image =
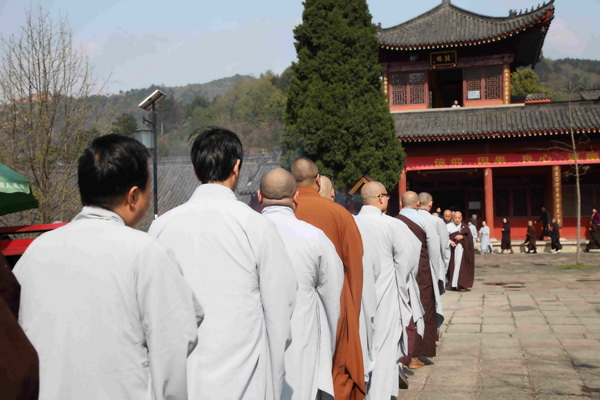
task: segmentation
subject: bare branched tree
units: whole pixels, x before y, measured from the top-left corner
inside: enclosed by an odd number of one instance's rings
[[[74,47],[71,30],[66,19],[53,20],[48,12],[40,8],[26,10],[26,21],[19,34],[2,39],[0,46],[2,57],[0,63],[0,159],[25,175],[31,180],[35,195],[40,203],[39,209],[21,217],[21,223],[45,223],[70,218],[74,205],[79,203],[76,183],[77,161],[83,149],[92,137],[108,129],[99,125],[100,114],[89,97],[104,87],[95,80],[87,57],[82,51]]]

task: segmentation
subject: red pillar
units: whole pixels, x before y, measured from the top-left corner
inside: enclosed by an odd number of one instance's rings
[[[493,176],[491,168],[485,168],[484,173],[484,181],[485,203],[485,218],[486,222],[489,227],[491,237],[493,237],[494,223],[494,214],[493,191]]]
[[[403,208],[402,207],[401,202],[402,195],[407,191],[407,182],[406,171],[407,170],[403,169],[398,182],[398,192],[399,198],[398,196],[399,205],[399,209]]]

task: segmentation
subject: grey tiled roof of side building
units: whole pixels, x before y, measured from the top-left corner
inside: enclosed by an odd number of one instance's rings
[[[551,102],[547,103],[522,104],[487,107],[478,107],[448,108],[392,113],[395,125],[396,135],[400,140],[412,141],[416,140],[437,141],[463,139],[476,139],[525,135],[556,134],[567,134],[570,128],[569,117],[569,102]],[[573,129],[577,132],[600,132],[600,100],[594,101],[573,101],[570,105],[573,118]]]
[[[448,0],[444,0],[440,5],[425,13],[401,24],[389,28],[381,29],[378,33],[380,45],[414,46],[469,42],[494,38],[512,33],[533,23],[541,18],[545,13],[554,8],[554,0],[535,9],[527,12],[517,13],[512,12],[508,17],[494,17],[481,15],[456,7]]]
[[[197,188],[199,183],[195,176],[192,164],[188,156],[179,158],[165,158],[159,159],[157,171],[158,175],[158,203],[160,215],[186,202]],[[235,193],[240,201],[250,204],[253,196],[259,188],[260,180],[265,173],[272,169],[279,167],[280,152],[251,154],[244,156],[238,187]],[[154,205],[152,205],[142,221],[138,224],[137,229],[147,231],[153,221]]]

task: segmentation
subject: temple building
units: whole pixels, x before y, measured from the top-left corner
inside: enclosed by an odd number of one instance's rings
[[[528,219],[538,220],[543,206],[560,222],[562,237],[572,238],[576,236],[576,198],[574,168],[576,158],[581,171],[582,219],[582,233],[587,226],[592,207],[600,204],[600,93],[590,92],[579,101],[553,102],[543,96],[529,96],[519,99],[511,98],[510,75],[520,67],[534,66],[540,60],[543,43],[554,15],[553,0],[534,9],[519,12],[510,10],[507,17],[483,16],[457,7],[448,0],[443,0],[441,4],[428,12],[399,25],[378,31],[380,61],[382,65],[384,88],[395,123],[397,137],[403,144],[407,155],[405,170],[399,178],[398,192],[400,196],[405,190],[426,191],[434,196],[434,206],[462,211],[464,216],[476,214],[490,226],[494,238],[501,238],[502,217],[510,218],[513,241],[523,240]],[[571,132],[577,149],[575,157]]]

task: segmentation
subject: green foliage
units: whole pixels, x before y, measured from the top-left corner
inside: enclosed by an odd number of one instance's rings
[[[558,101],[564,101],[568,99],[568,94],[569,82],[573,88],[596,88],[600,87],[600,60],[572,59],[568,58],[555,60],[544,58],[536,66],[536,71],[539,76],[541,85],[549,89],[552,93],[553,100]],[[575,90],[571,99],[576,100],[580,99],[579,91]]]
[[[133,137],[137,129],[138,131],[138,124],[136,118],[132,114],[122,113],[112,124],[111,134],[119,134],[125,136]]]
[[[228,93],[217,98],[207,106],[201,105],[194,108],[185,124],[188,135],[198,128],[209,125],[221,126],[232,130],[240,135],[246,151],[252,152],[270,150],[278,144],[282,129],[282,121],[285,104],[285,94],[274,84],[279,78],[271,72],[266,72],[257,79],[251,78],[235,84]]]
[[[531,94],[544,93],[550,96],[551,94],[550,90],[544,88],[540,85],[539,78],[538,74],[534,71],[530,69],[523,69],[512,73],[511,78],[511,89],[512,95],[524,95]]]
[[[304,4],[303,23],[296,27],[295,33],[298,62],[292,65],[293,74],[289,88],[285,118],[286,127],[282,139],[282,164],[288,166],[297,156],[305,156],[314,160],[323,174],[332,177],[340,187],[352,187],[362,176],[367,175],[381,182],[389,188],[396,186],[405,155],[400,143],[395,138],[395,128],[381,86],[381,69],[378,59],[378,47],[376,32],[365,0],[306,0]]]

